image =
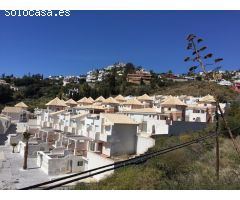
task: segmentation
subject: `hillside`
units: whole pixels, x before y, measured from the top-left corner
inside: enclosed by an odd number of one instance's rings
[[[160,76],[159,75],[161,74],[150,71],[151,77],[151,81],[146,85],[142,80],[140,84],[131,83],[126,80],[129,73],[134,73],[141,68],[130,63],[128,63],[123,67],[113,67],[107,70],[102,81],[98,82],[90,83],[83,79],[79,78],[74,78],[72,82],[70,82],[66,85],[63,84],[64,80],[64,77],[55,78],[44,78],[43,75],[38,74],[30,75],[26,75],[20,78],[14,77],[13,75],[9,76],[2,76],[2,80],[6,82],[9,85],[0,85],[0,109],[7,105],[14,105],[20,101],[24,101],[32,112],[35,107],[43,108],[46,103],[51,99],[57,96],[65,100],[71,98],[78,100],[85,96],[95,98],[102,96],[106,98],[110,96],[115,96],[119,94],[126,96],[130,95],[137,96],[143,95],[145,93],[152,95],[158,94],[161,95],[180,95],[203,96],[209,94],[209,87],[207,82],[205,81],[194,80],[185,82],[175,82],[165,76],[167,75],[171,77],[174,76],[172,72],[164,73]],[[212,83],[220,97],[220,101],[227,101],[236,98],[237,94],[229,89],[228,87],[215,84],[217,83]],[[9,86],[13,86],[18,89],[14,91]],[[99,74],[100,70],[97,70]]]
[[[204,81],[188,81],[190,82],[172,83],[171,85],[159,88],[156,92],[156,94],[165,95],[181,95],[200,96],[204,96],[208,94],[209,94],[209,86],[208,82]],[[211,83],[211,85],[215,88],[216,94],[218,94],[220,97],[220,101],[230,101],[236,98],[238,95],[237,93],[229,89],[230,88],[226,86],[222,86],[215,84],[217,83]]]
[[[215,138],[210,138],[202,142],[196,143],[191,145],[168,153],[151,159],[142,164],[127,167],[116,170],[113,175],[97,183],[83,184],[77,184],[74,189],[97,189],[101,190],[108,189],[143,189],[141,190],[154,189],[162,190],[171,189],[240,189],[239,180],[240,182],[240,173],[239,168],[240,162],[240,158],[233,146],[228,134],[221,120],[220,141],[220,177],[219,182],[216,178],[215,171],[216,161],[215,150]],[[156,145],[147,152],[151,152],[180,144],[210,133],[215,130],[215,125],[213,124],[208,126],[205,130],[200,131],[190,134],[183,134],[179,136],[156,136]],[[225,114],[226,118],[231,129],[236,138],[237,145],[240,145],[240,130],[239,126],[240,116],[240,101],[235,101],[227,110]]]
[[[82,189],[93,190],[139,190],[158,190],[181,189],[240,189],[239,183],[240,179],[239,166],[240,162],[229,138],[220,138],[220,152],[221,156],[220,163],[220,178],[219,183],[216,179],[215,172],[215,156],[214,139],[210,139],[205,142],[198,143],[182,149],[177,150],[161,156],[152,159],[143,164],[128,167],[117,170],[113,175],[97,183],[85,184],[78,184],[74,189],[84,190]],[[156,140],[156,146],[151,151],[173,145],[190,140],[193,136],[183,135],[179,137],[175,136],[173,137],[161,137]],[[236,142],[240,143],[240,138],[238,138]]]

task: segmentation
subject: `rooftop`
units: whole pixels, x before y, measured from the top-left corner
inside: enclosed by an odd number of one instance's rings
[[[19,107],[9,107],[8,106],[4,107],[5,108],[1,111],[3,112],[8,113],[19,113],[23,111],[23,109]]]
[[[119,104],[119,102],[113,98],[111,97],[108,98],[103,101],[103,103],[108,104]]]
[[[102,113],[101,115],[109,121],[114,124],[137,124],[135,125],[139,124],[127,116],[122,114],[116,114]]]
[[[167,106],[175,105],[178,106],[187,106],[187,104],[186,104],[176,97],[170,96],[169,97],[165,97],[167,98],[160,104],[164,106],[164,105]]]
[[[153,99],[151,97],[146,94],[143,95],[138,97],[137,99],[143,101],[150,101]]]
[[[209,94],[199,99],[199,102],[214,103],[216,102],[215,98],[211,95],[210,96]]]
[[[131,98],[133,99],[130,99],[123,103],[125,105],[138,105],[143,106],[143,105],[140,101],[135,98]]]
[[[45,105],[48,106],[56,106],[63,107],[67,107],[66,103],[62,100],[57,97],[56,98],[50,101]]]
[[[78,105],[78,103],[72,99],[70,99],[65,102],[67,105]]]
[[[17,104],[16,103],[15,107],[24,108],[28,108],[28,106],[23,102],[21,102]]]

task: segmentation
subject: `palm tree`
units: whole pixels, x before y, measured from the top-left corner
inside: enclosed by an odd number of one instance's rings
[[[27,164],[28,150],[28,142],[30,138],[31,134],[28,132],[24,132],[23,135],[23,139],[25,140],[26,144],[24,151],[24,158],[23,169],[26,170],[27,168]]]
[[[17,145],[17,143],[13,143],[11,144],[12,148],[12,153],[15,153],[15,148]]]

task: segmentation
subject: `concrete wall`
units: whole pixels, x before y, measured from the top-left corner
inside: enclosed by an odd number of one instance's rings
[[[11,124],[11,120],[6,117],[1,117],[0,115],[0,134],[5,134],[8,129],[9,128]]]
[[[178,135],[184,133],[190,133],[196,131],[201,130],[207,127],[207,123],[203,122],[190,122],[178,121],[174,121],[173,120],[172,125],[169,126],[169,135]]]
[[[167,123],[166,125],[166,120],[159,120],[153,119],[149,119],[147,122],[147,133],[159,135],[162,134],[168,134],[169,125]],[[153,132],[154,128],[152,127],[155,127],[155,133]]]
[[[154,145],[155,147],[155,140],[153,138],[149,137],[138,136],[137,139],[137,145],[136,152],[139,156],[139,154],[143,154],[147,152],[149,148],[153,147]]]
[[[46,174],[51,175],[57,175],[69,173],[74,173],[83,171],[86,169],[87,161],[81,156],[75,156],[71,154],[66,156],[62,156],[53,158],[51,158],[51,156],[44,153],[40,151],[37,156],[37,164]],[[84,165],[79,166],[78,167],[78,162],[80,162]]]
[[[111,149],[110,153],[111,155],[110,156],[124,155],[127,154],[134,154],[136,153],[137,135],[137,125],[118,124],[115,124],[112,128],[112,134],[110,138]]]
[[[193,111],[191,110],[186,110],[186,119],[188,119],[188,121],[195,122],[197,120],[199,120],[199,122],[206,122],[207,120],[207,116],[206,112],[204,113],[193,113]]]
[[[12,134],[8,135],[8,144],[10,145],[14,143],[18,144],[22,139],[22,134]]]
[[[152,134],[153,126],[155,126],[155,134],[168,134],[168,125],[166,124],[166,120],[160,120],[160,116],[151,114],[145,115],[146,114],[141,114],[135,113],[137,114],[128,114],[128,118],[129,117],[135,121],[139,123],[146,122],[147,122],[147,132],[148,134]]]
[[[3,114],[8,116],[12,118],[10,119],[13,121],[19,121],[20,119],[21,113],[4,113],[3,111]]]
[[[21,133],[22,133],[26,131],[28,127],[28,124],[26,123],[19,123],[21,122],[17,123],[17,128],[16,132]]]
[[[106,158],[93,152],[88,151],[87,153],[88,165],[87,170],[93,169],[99,167],[110,164],[113,164],[114,162],[114,161],[108,158]],[[95,179],[98,180],[102,179],[114,173],[113,169],[112,171],[110,171],[97,175],[94,176]]]
[[[49,151],[49,147],[47,143],[40,143],[38,144],[29,144],[28,151],[28,156],[31,157],[37,157],[37,152],[40,151]],[[20,141],[17,148],[19,153],[20,153],[20,155],[24,156],[25,143],[21,141]]]

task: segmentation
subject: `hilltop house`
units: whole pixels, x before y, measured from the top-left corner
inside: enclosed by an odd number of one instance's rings
[[[72,99],[70,99],[66,101],[65,104],[70,107],[74,107],[78,105],[78,103]]]
[[[67,106],[65,102],[57,97],[56,98],[52,100],[46,104],[48,110],[51,110],[56,111],[65,109]]]
[[[153,99],[146,94],[143,95],[136,98],[143,104],[145,108],[151,108],[153,105]]]
[[[185,112],[187,105],[176,97],[170,96],[169,95],[161,104],[161,109],[162,113],[167,114],[169,114],[169,118],[172,120],[177,121],[185,121]]]
[[[140,102],[140,101],[135,98],[130,98],[132,99],[129,99],[125,102],[120,105],[119,107],[119,111],[122,111],[134,109],[139,109],[144,107],[144,104]]]
[[[9,107],[7,106],[2,110],[2,114],[7,116],[11,118],[11,121],[16,122],[27,122],[29,118],[29,113],[26,109],[18,107]]]
[[[198,105],[206,108],[207,116],[207,122],[212,122],[214,121],[216,106],[216,101],[213,96],[209,95],[205,96],[199,99],[198,104]]]
[[[79,106],[81,106],[92,105],[94,102],[94,100],[90,98],[84,97],[78,101],[77,102]]]
[[[150,74],[152,73],[143,70],[139,70],[139,71],[134,72],[136,73],[131,73],[127,74],[127,81],[131,83],[140,84],[142,83],[140,82],[144,82],[145,84],[149,84],[151,80],[152,75]]]
[[[110,97],[106,99],[102,102],[102,106],[103,105],[108,109],[107,112],[111,113],[116,112],[118,111],[118,107],[120,103],[118,101],[111,97]]]

